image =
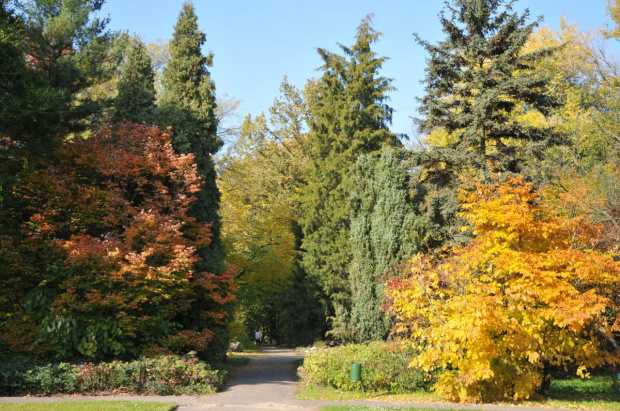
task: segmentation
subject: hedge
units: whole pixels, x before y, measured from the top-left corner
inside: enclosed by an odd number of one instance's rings
[[[62,362],[58,363],[34,364],[16,362],[1,362],[0,367],[0,395],[5,396],[34,395],[124,393],[140,394],[169,395],[212,394],[223,384],[223,372],[212,369],[207,363],[199,361],[193,352],[184,356],[162,356],[154,358],[142,358],[129,362],[115,361],[111,362],[71,364]]]

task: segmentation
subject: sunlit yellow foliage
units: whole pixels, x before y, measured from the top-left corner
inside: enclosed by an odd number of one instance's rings
[[[432,131],[424,137],[423,142],[424,142],[432,146],[439,147],[445,147],[457,142],[458,138],[455,136],[449,133],[443,128],[437,128]]]
[[[471,224],[463,230],[472,230],[477,238],[465,247],[453,250],[450,257],[438,262],[419,254],[410,263],[405,276],[391,279],[388,288],[393,310],[400,316],[399,330],[406,335],[407,341],[420,349],[421,353],[412,365],[442,370],[435,387],[437,393],[452,400],[475,402],[502,399],[519,400],[531,397],[543,382],[545,364],[558,366],[575,365],[582,376],[586,376],[588,368],[620,362],[620,353],[604,351],[605,337],[618,330],[618,320],[609,314],[618,312],[612,297],[620,287],[620,265],[611,255],[594,249],[603,226],[591,222],[582,215],[556,214],[543,199],[544,195],[518,176],[502,180],[496,178],[487,184],[476,182],[467,184],[461,195],[465,217]],[[557,201],[570,203],[571,199],[555,195]]]
[[[607,0],[607,10],[608,14],[614,22],[615,26],[613,30],[609,30],[605,31],[605,36],[611,37],[620,38],[620,1],[616,0]]]
[[[565,99],[565,104],[554,117],[545,117],[534,111],[524,111],[519,119],[535,126],[548,125],[554,126],[562,132],[579,136],[583,139],[587,139],[592,132],[591,120],[592,114],[585,99],[589,98],[579,86],[582,82],[593,80],[596,76],[597,65],[592,33],[580,32],[579,26],[569,24],[562,18],[559,31],[553,31],[547,26],[543,27],[532,35],[524,47],[523,54],[531,53],[551,47],[559,47],[559,49],[550,56],[546,57],[539,65],[538,70],[547,74],[551,79],[551,86],[553,92],[562,95]]]
[[[238,282],[239,288],[236,311],[236,318],[248,323],[266,321],[267,313],[273,309],[278,295],[290,285],[290,277],[294,270],[296,258],[296,241],[293,229],[293,222],[296,218],[294,193],[298,176],[300,145],[284,137],[274,138],[275,132],[269,130],[265,116],[259,116],[254,119],[247,117],[242,126],[236,142],[221,159],[218,184],[221,191],[222,238],[226,248],[226,262],[239,268]]]

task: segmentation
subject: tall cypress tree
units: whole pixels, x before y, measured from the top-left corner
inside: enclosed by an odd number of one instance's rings
[[[144,44],[141,40],[136,38],[132,40],[127,48],[126,59],[122,67],[118,83],[118,95],[114,103],[115,110],[114,115],[116,121],[128,120],[135,122],[141,122],[145,121],[151,117],[151,113],[154,105],[156,93],[154,83],[155,75],[150,58]]]
[[[423,218],[417,214],[409,194],[409,177],[404,165],[403,156],[393,149],[385,147],[378,158],[373,155],[361,155],[351,170],[351,228],[350,232],[352,259],[349,278],[352,292],[352,315],[351,322],[357,338],[363,341],[383,339],[387,336],[393,324],[391,317],[381,309],[384,297],[384,276],[392,269],[407,258],[420,251],[423,242],[425,223]]]
[[[207,68],[212,65],[212,55],[203,56],[201,48],[206,41],[206,35],[198,28],[196,15],[192,3],[184,3],[170,45],[170,59],[163,73],[164,91],[157,121],[164,127],[171,126],[173,144],[176,151],[183,154],[192,153],[195,157],[199,173],[203,180],[203,185],[191,209],[191,215],[199,220],[212,223],[212,242],[208,248],[198,251],[204,260],[201,269],[218,274],[223,271],[223,251],[220,239],[220,221],[219,212],[220,194],[216,184],[216,174],[212,156],[221,148],[222,143],[217,134],[217,120],[215,114],[215,87]]]
[[[156,113],[155,119],[160,127],[172,127],[171,138],[175,150],[182,154],[193,153],[198,172],[203,181],[200,191],[194,194],[197,198],[190,206],[189,214],[199,221],[211,223],[212,240],[209,246],[198,250],[202,260],[198,265],[197,270],[218,274],[224,273],[224,252],[220,238],[221,224],[219,213],[220,193],[216,183],[216,173],[212,156],[222,147],[222,141],[217,135],[217,119],[215,115],[215,87],[207,67],[212,66],[212,55],[203,55],[201,49],[206,40],[206,35],[198,28],[196,15],[192,3],[186,2],[183,6],[176,24],[172,40],[169,45],[170,59],[163,73],[163,91],[162,102]],[[228,331],[227,318],[220,321],[193,317],[181,319],[187,326],[197,328],[208,328],[216,333],[207,351],[204,355],[212,359],[224,356],[228,348]],[[195,312],[208,311],[211,301],[205,299]],[[214,310],[219,304],[214,304]]]
[[[371,19],[369,15],[357,29],[356,43],[351,47],[340,46],[345,56],[322,49],[318,51],[324,63],[321,69],[324,73],[317,83],[309,85],[308,104],[311,119],[309,135],[305,145],[310,154],[310,161],[304,175],[306,183],[302,190],[300,199],[302,214],[300,221],[304,237],[302,242],[303,256],[303,267],[309,275],[318,279],[332,308],[334,316],[333,328],[343,336],[349,329],[351,293],[348,281],[349,266],[351,259],[349,228],[350,224],[350,211],[349,194],[346,188],[346,173],[360,154],[376,152],[386,143],[395,144],[396,136],[387,129],[391,121],[392,109],[386,104],[387,98],[386,94],[391,88],[389,79],[377,75],[386,58],[378,57],[371,47],[381,35],[371,27]]]

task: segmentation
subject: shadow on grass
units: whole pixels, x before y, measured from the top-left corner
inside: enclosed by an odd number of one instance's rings
[[[620,390],[618,386],[614,384],[614,380],[610,377],[599,376],[588,379],[583,379],[577,378],[562,380],[556,380],[552,381],[550,389],[546,396],[546,399],[567,401],[586,402],[596,402],[600,401],[611,402],[620,402]]]

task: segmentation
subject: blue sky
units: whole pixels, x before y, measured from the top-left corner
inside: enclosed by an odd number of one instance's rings
[[[383,75],[393,79],[393,85],[399,90],[390,94],[392,107],[396,110],[392,127],[395,132],[412,134],[413,129],[411,117],[416,115],[416,97],[422,96],[426,53],[415,43],[412,33],[416,32],[424,39],[435,42],[443,38],[437,16],[443,5],[442,0],[270,0],[194,0],[199,26],[207,35],[205,51],[212,50],[215,56],[211,72],[219,95],[226,94],[242,101],[238,111],[241,116],[248,114],[257,115],[267,110],[277,96],[280,82],[286,74],[290,82],[301,88],[309,78],[321,75],[315,69],[322,64],[316,52],[317,47],[338,51],[337,43],[352,46],[357,25],[367,14],[374,13],[373,27],[384,34],[375,49],[379,54],[391,58],[384,66]],[[148,41],[159,39],[170,40],[183,0],[107,0],[100,14],[111,18],[110,29],[125,30]],[[562,15],[570,23],[577,24],[584,30],[597,29],[609,22],[605,9],[605,0],[519,0],[516,8],[529,8],[532,19],[543,14],[545,24],[557,30]]]

